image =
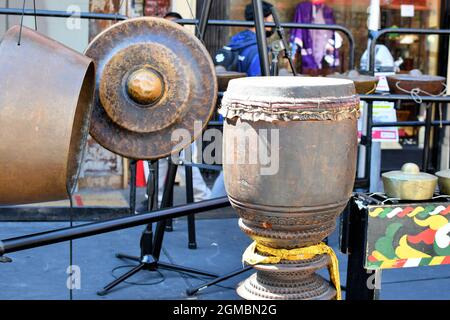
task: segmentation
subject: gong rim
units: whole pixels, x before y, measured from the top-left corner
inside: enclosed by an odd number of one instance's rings
[[[5,34],[0,44],[1,72],[6,76],[0,79],[0,86],[3,90],[0,95],[0,135],[3,139],[0,144],[0,167],[5,168],[0,174],[0,205],[19,204],[52,201],[66,199],[75,186],[81,167],[89,125],[94,89],[95,70],[92,60],[54,40],[26,27],[16,25],[10,28]],[[21,45],[17,46],[17,40],[21,31]]]
[[[150,17],[140,17],[120,22],[104,30],[92,40],[84,54],[93,59],[96,66],[96,84],[94,100],[94,109],[91,121],[90,134],[101,145],[112,152],[131,159],[156,160],[178,152],[189,145],[200,136],[212,115],[216,105],[218,88],[214,66],[209,53],[200,41],[181,26],[165,19]],[[124,79],[139,68],[151,66],[162,79],[163,95],[156,103],[141,106],[129,96],[125,90]],[[182,134],[181,141],[171,138],[178,128],[184,134],[189,133],[189,140]],[[134,50],[134,52],[142,51],[139,62],[135,62],[128,54]],[[125,62],[118,61],[118,66],[113,67],[113,61],[119,53],[123,55]],[[125,108],[137,113],[131,116],[123,117]],[[108,102],[108,98],[117,99],[115,104]],[[194,121],[201,121],[201,131],[199,125],[195,126]],[[122,70],[120,75],[113,73],[118,69]],[[164,55],[168,58],[168,62],[161,59]],[[160,49],[151,51],[152,46]]]

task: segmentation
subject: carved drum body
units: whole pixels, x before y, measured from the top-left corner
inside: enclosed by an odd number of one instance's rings
[[[224,181],[230,201],[240,217],[239,226],[248,235],[259,243],[271,248],[282,249],[300,248],[318,244],[334,230],[337,217],[345,207],[352,191],[356,171],[358,101],[352,81],[335,79],[300,77],[286,77],[272,78],[263,77],[231,80],[222,102],[222,114],[227,118],[224,127]],[[237,292],[246,299],[331,299],[336,293],[320,276],[314,274],[315,270],[325,267],[328,263],[328,256],[320,255],[309,260],[295,261],[284,261],[275,265],[256,265],[258,272],[240,286]]]

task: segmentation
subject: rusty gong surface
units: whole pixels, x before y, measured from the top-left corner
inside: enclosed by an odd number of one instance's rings
[[[213,64],[208,53],[200,41],[177,24],[160,18],[143,17],[124,21],[116,24],[102,32],[90,43],[85,54],[94,60],[97,72],[96,79],[95,102],[90,131],[97,142],[110,151],[132,159],[159,159],[186,147],[202,133],[194,130],[195,122],[199,121],[203,129],[212,115],[215,107],[217,95],[217,83]],[[190,139],[172,139],[172,135],[189,132]]]
[[[78,175],[88,132],[91,113],[95,80],[94,64],[91,59],[65,46],[30,29],[23,27],[20,46],[18,44],[19,26],[15,26],[7,31],[0,45],[0,130],[0,205],[29,203],[58,200],[67,198],[67,190],[72,191]]]

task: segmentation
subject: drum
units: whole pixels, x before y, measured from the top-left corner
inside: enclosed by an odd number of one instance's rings
[[[89,128],[95,82],[95,72],[92,60],[73,50],[28,28],[23,27],[20,45],[18,45],[20,26],[13,26],[5,35],[0,45],[0,114],[0,205],[29,203],[65,199],[75,186],[78,175]]]
[[[232,205],[240,216],[239,225],[242,230],[259,244],[275,249],[287,249],[302,248],[318,244],[335,230],[336,219],[345,207],[351,194],[355,178],[357,149],[357,119],[359,115],[359,99],[356,95],[353,81],[329,78],[293,77],[255,77],[231,80],[223,98],[221,112],[226,119],[224,126],[224,179],[227,193]],[[328,256],[318,255],[309,260],[293,261],[282,260],[279,264],[256,265],[258,272],[239,287],[238,294],[247,299],[329,299],[335,296],[334,288],[313,272],[329,264]]]

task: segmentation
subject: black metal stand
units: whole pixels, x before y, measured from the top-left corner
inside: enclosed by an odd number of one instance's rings
[[[253,269],[253,266],[247,266],[245,267],[225,275],[218,277],[215,279],[209,282],[207,282],[199,286],[190,288],[186,290],[187,295],[190,296],[194,295],[198,292],[203,290],[211,286],[229,279],[247,271]]]
[[[155,271],[159,268],[175,271],[179,271],[212,277],[216,277],[218,275],[192,268],[165,263],[159,261],[162,248],[162,244],[164,236],[167,220],[165,219],[157,222],[154,237],[153,234],[153,229],[151,224],[148,224],[142,234],[140,241],[141,254],[140,257],[136,257],[120,253],[115,256],[121,259],[127,259],[139,262],[138,265],[123,275],[104,287],[101,291],[97,292],[97,294],[102,296],[107,294],[112,289],[138,272],[142,270]],[[171,197],[170,194],[173,188],[177,169],[178,166],[169,161],[169,165],[165,183],[161,208],[167,208],[170,204]],[[150,199],[153,195],[149,194],[149,207],[152,202]],[[153,180],[158,180],[156,176],[152,175]]]
[[[193,215],[188,215],[187,217],[188,231],[188,248],[191,249],[195,249],[197,248],[196,237],[195,220],[195,216]],[[193,203],[194,201],[193,187],[192,168],[191,166],[185,166],[186,188],[186,202],[189,203]]]
[[[364,269],[364,266],[366,230],[367,224],[367,212],[361,211],[353,201],[350,201],[345,213],[347,216],[345,220],[342,220],[347,224],[344,226],[345,231],[343,245],[341,241],[341,250],[348,255],[347,277],[346,288],[346,300],[376,300],[379,295],[379,291],[375,286],[371,286],[371,280],[375,275],[376,271]]]
[[[267,40],[265,34],[265,30],[263,13],[262,4],[261,0],[254,0],[252,1],[254,12],[254,19],[257,37],[258,50],[260,59],[261,75],[264,76],[271,76],[270,72],[269,59],[267,51]],[[211,281],[196,287],[186,290],[187,295],[191,296],[198,292],[218,283],[222,282],[240,274],[249,270],[252,269],[252,266],[246,266],[246,267],[217,278]]]

